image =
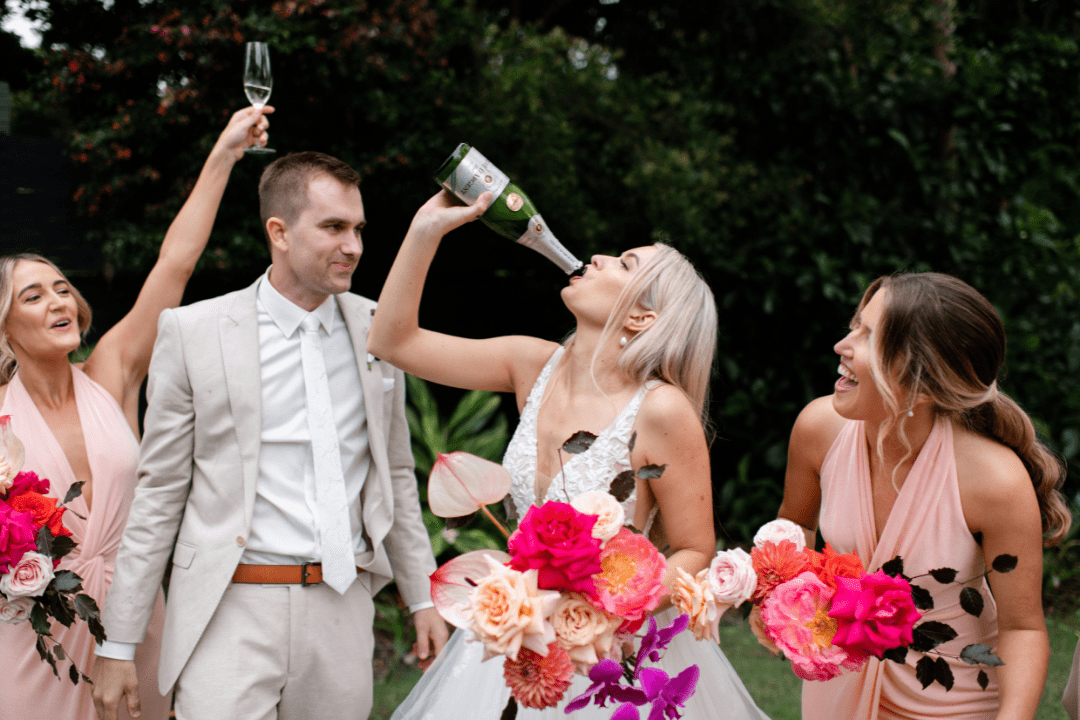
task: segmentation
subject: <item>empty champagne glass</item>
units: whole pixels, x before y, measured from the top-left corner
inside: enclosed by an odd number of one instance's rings
[[[244,77],[244,90],[249,101],[255,108],[262,108],[268,101],[271,94],[273,81],[270,66],[268,44],[261,42],[247,42],[246,47],[246,53]],[[273,149],[258,145],[254,145],[245,149],[245,153],[256,154],[275,153]]]

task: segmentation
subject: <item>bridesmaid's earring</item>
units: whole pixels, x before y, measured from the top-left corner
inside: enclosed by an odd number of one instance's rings
[[[627,337],[623,336],[622,336],[619,341],[621,347],[625,347],[627,345],[628,341]]]
[[[913,417],[914,416],[914,412],[913,410],[909,410],[907,413],[908,418],[909,417]]]

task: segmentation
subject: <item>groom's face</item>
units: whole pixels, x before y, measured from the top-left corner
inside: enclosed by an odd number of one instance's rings
[[[361,195],[357,186],[344,184],[327,175],[317,175],[309,181],[306,205],[294,222],[289,224],[285,231],[285,270],[292,277],[297,291],[313,300],[326,295],[344,292],[350,290],[351,278],[363,250],[361,233],[366,221]]]

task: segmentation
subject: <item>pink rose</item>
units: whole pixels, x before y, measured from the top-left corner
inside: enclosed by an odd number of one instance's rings
[[[833,642],[838,622],[827,614],[835,592],[822,582],[814,573],[807,571],[777,586],[761,605],[761,618],[769,637],[791,662],[794,673],[804,680],[828,680],[860,667],[866,658],[854,656]]]
[[[778,518],[763,525],[756,533],[753,540],[755,547],[761,548],[765,542],[779,543],[783,540],[791,541],[800,550],[806,547],[806,537],[803,528],[794,522],[782,518]]]
[[[626,620],[624,628],[628,630],[636,630],[649,612],[656,608],[662,598],[668,592],[662,582],[666,567],[666,561],[648,539],[624,528],[605,545],[601,558],[601,571],[596,577],[597,600],[605,610]]]
[[[25,553],[36,549],[34,518],[32,513],[15,511],[6,502],[0,501],[0,573],[7,573],[10,568],[18,563]]]
[[[750,555],[738,547],[732,550],[718,552],[712,561],[706,575],[709,586],[717,602],[737,607],[752,597],[757,586],[757,575]]]
[[[864,574],[859,579],[836,577],[838,586],[829,615],[837,620],[838,626],[833,642],[854,654],[880,657],[886,650],[910,644],[913,639],[912,628],[922,617],[912,601],[910,583],[901,577],[892,577],[880,570],[872,574]]]
[[[545,656],[549,644],[556,639],[549,619],[559,598],[559,593],[538,589],[536,571],[519,572],[508,568],[490,558],[485,558],[491,571],[473,590],[470,596],[472,613],[469,627],[485,647],[485,660],[501,653],[516,660],[520,648],[525,647]]]
[[[34,601],[27,597],[17,597],[9,600],[0,595],[0,622],[11,624],[16,624],[27,620],[34,605]]]
[[[577,511],[590,515],[596,515],[597,519],[592,531],[592,535],[603,543],[614,537],[622,527],[625,521],[625,512],[623,506],[607,491],[598,490],[586,492],[575,497],[571,504]]]
[[[0,591],[9,598],[18,597],[33,597],[40,596],[45,590],[54,577],[52,559],[37,552],[26,552],[18,564],[7,574],[0,577]]]
[[[582,593],[592,597],[595,593],[593,575],[601,570],[600,557],[600,541],[591,535],[597,517],[579,512],[567,503],[547,502],[542,505],[530,507],[516,530],[508,539],[508,550],[511,556],[510,567],[521,571],[532,569],[538,570],[539,588]]]

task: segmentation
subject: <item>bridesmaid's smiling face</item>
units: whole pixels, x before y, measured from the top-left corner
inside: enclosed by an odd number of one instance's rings
[[[80,346],[80,331],[78,323],[78,307],[69,282],[58,272],[44,262],[20,261],[12,270],[13,298],[4,331],[16,355],[21,354],[32,357],[65,356]]]
[[[850,333],[834,346],[834,351],[840,356],[839,377],[834,387],[833,405],[838,414],[848,419],[882,422],[887,419],[888,413],[872,367],[872,356],[875,351],[874,333],[878,327],[887,304],[887,291],[879,290],[852,321]]]

